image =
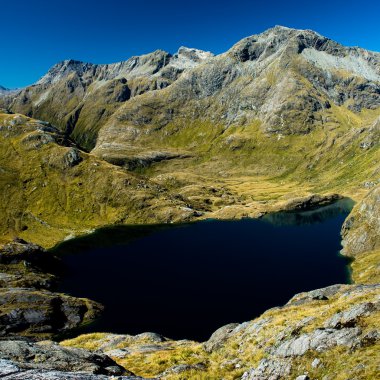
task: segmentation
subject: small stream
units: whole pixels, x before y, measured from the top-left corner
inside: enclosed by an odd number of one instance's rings
[[[235,221],[209,221],[170,226],[130,226],[101,229],[90,235],[62,243],[52,251],[63,259],[64,273],[58,290],[79,297],[86,297],[102,303],[106,308],[102,318],[92,324],[82,328],[81,333],[95,331],[131,334],[152,331],[174,339],[192,339],[200,341],[208,339],[211,333],[224,324],[251,320],[269,308],[286,303],[294,294],[338,283],[347,283],[349,279],[346,260],[338,254],[341,247],[340,229],[354,203],[348,199],[343,199],[331,205],[304,212],[281,212],[267,215],[260,219],[246,219]]]

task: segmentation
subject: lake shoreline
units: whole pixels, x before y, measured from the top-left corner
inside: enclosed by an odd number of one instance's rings
[[[203,221],[172,225],[130,226],[117,226],[99,229],[90,235],[67,241],[62,243],[53,250],[51,252],[64,260],[68,261],[68,266],[77,274],[69,273],[63,274],[63,280],[60,282],[67,285],[61,285],[59,290],[77,297],[87,297],[98,301],[106,306],[106,310],[105,314],[110,318],[110,326],[114,327],[113,332],[120,333],[136,333],[144,331],[157,331],[164,335],[181,339],[181,335],[172,334],[162,331],[156,326],[156,328],[147,326],[141,329],[135,328],[128,331],[120,328],[115,329],[115,315],[124,314],[122,305],[128,304],[132,309],[137,310],[143,309],[142,305],[138,306],[140,301],[134,299],[137,297],[134,293],[132,298],[134,301],[128,301],[128,297],[122,302],[122,295],[116,297],[115,306],[107,312],[107,302],[105,299],[106,295],[97,295],[91,291],[98,285],[96,283],[90,286],[92,277],[101,279],[100,281],[105,283],[100,290],[101,294],[105,293],[104,287],[109,287],[109,293],[111,298],[113,289],[119,289],[119,293],[124,282],[117,282],[116,278],[123,278],[124,269],[118,271],[118,267],[125,268],[126,273],[128,273],[127,278],[133,283],[139,282],[139,278],[145,278],[144,283],[147,281],[155,281],[159,284],[166,279],[159,280],[160,276],[155,280],[151,280],[157,276],[155,271],[162,272],[166,270],[170,273],[170,280],[175,282],[175,287],[181,287],[181,278],[176,276],[174,271],[181,270],[181,276],[185,275],[184,268],[180,269],[183,259],[186,267],[192,267],[191,272],[196,272],[200,270],[206,274],[205,270],[199,268],[186,260],[182,255],[187,255],[187,252],[192,252],[192,260],[198,261],[197,257],[203,257],[195,253],[197,245],[204,246],[203,251],[208,252],[208,256],[213,257],[212,251],[217,250],[219,255],[215,259],[218,263],[218,270],[221,271],[220,264],[224,260],[222,255],[227,255],[228,248],[225,254],[222,247],[230,244],[228,240],[221,244],[222,246],[218,247],[218,241],[213,240],[207,244],[207,240],[202,242],[202,239],[208,238],[203,236],[201,230],[209,231],[205,235],[219,234],[218,229],[222,230],[221,235],[226,235],[230,234],[233,239],[239,241],[239,247],[249,247],[249,242],[244,243],[244,233],[240,232],[240,228],[247,229],[247,234],[255,234],[255,229],[259,228],[258,235],[263,235],[265,230],[270,229],[271,233],[275,233],[282,229],[290,229],[289,233],[295,234],[294,238],[296,238],[297,234],[292,226],[300,225],[304,225],[305,233],[310,234],[313,227],[311,225],[317,223],[317,229],[315,233],[318,235],[326,235],[325,239],[327,239],[330,227],[325,230],[318,231],[319,225],[325,219],[329,220],[342,213],[348,214],[354,203],[347,199],[341,199],[318,208],[306,209],[289,212],[290,211],[268,214],[259,219],[254,219],[246,218],[232,221],[220,220],[203,220]],[[293,287],[288,283],[289,290],[285,296],[277,300],[255,312],[248,312],[244,315],[240,317],[241,321],[257,316],[264,312],[268,307],[272,307],[284,303],[294,294],[301,291],[318,287],[326,286],[332,283],[342,282],[349,283],[350,280],[347,269],[346,260],[344,257],[344,263],[340,264],[340,259],[336,257],[337,264],[344,266],[344,273],[330,281],[318,282],[313,285]],[[190,248],[182,246],[181,251],[181,255],[182,259],[177,259],[172,255],[170,259],[165,258],[168,253],[159,253],[163,250],[171,249],[169,247],[165,248],[165,242],[170,240],[170,244],[176,245],[175,241],[178,234],[182,237],[178,241],[182,240],[186,245],[192,244],[187,236],[191,236],[198,243]],[[138,251],[143,256],[152,249],[158,253],[161,261],[156,262],[155,254],[144,259],[139,263],[138,259],[132,259],[130,264],[126,258],[119,256],[124,249],[128,249],[128,255],[136,255]],[[94,323],[86,326],[81,332],[92,331],[113,331],[99,321],[95,321]],[[338,225],[334,228],[336,235],[336,255],[337,257],[339,251],[338,242],[340,245],[340,229],[344,219],[340,219]],[[140,268],[146,262],[152,262],[155,267],[154,271],[146,268],[141,274],[137,275],[131,274]],[[302,257],[295,257],[291,267],[286,271],[290,277],[293,270],[295,276],[298,270],[294,269],[298,262],[303,262]],[[211,282],[222,281],[226,276],[230,277],[235,275],[228,272],[234,272],[233,267],[227,269],[224,276],[220,275],[219,280],[215,280]],[[249,272],[245,273],[244,266],[238,270],[240,274],[233,282],[241,282],[240,276],[250,276]],[[284,264],[291,261],[291,255],[288,251],[287,257],[282,264],[273,264],[275,269],[275,265],[281,265],[284,269],[288,264]],[[259,243],[256,238],[255,245],[257,250],[264,249],[269,254],[268,248],[260,245],[265,243]],[[313,253],[308,260],[317,260],[322,261],[329,260],[329,256],[320,259],[316,259],[316,253]],[[182,291],[171,289],[186,299],[187,286]],[[206,339],[208,335],[206,334],[201,338],[194,336],[182,336],[182,338],[198,339]],[[275,221],[276,217],[289,222],[284,224],[282,227]],[[229,317],[220,321],[220,325],[235,319],[232,314],[230,319]],[[86,273],[87,263],[91,261],[91,275]],[[146,247],[143,240],[147,241],[151,240],[153,241],[157,240],[157,243],[148,243],[153,246]],[[216,302],[215,307],[218,308],[217,296],[213,292],[212,302]],[[258,263],[256,259],[255,265],[263,268],[271,264]],[[105,262],[99,251],[103,250],[107,258]],[[79,289],[84,283],[87,290],[79,291]],[[215,330],[218,326],[216,325],[210,329],[210,333]],[[92,245],[97,252],[90,253]],[[249,284],[243,285],[243,282],[240,286],[243,290]],[[209,269],[211,272],[215,261],[213,261]],[[244,253],[240,260],[247,260]],[[230,285],[224,291],[231,291]],[[327,247],[319,250],[323,251],[328,251]],[[169,314],[174,314],[176,309],[173,309]],[[199,276],[195,286],[198,288]],[[146,301],[147,303],[154,302],[154,296],[151,301]],[[318,248],[313,248],[313,252],[317,252]],[[209,289],[210,285],[205,285],[205,289]],[[211,309],[205,315],[212,314]],[[274,273],[272,268],[272,276],[277,277]],[[272,249],[276,252],[280,247]],[[207,303],[210,303],[205,301],[205,306],[207,311]],[[125,262],[118,262],[118,260],[125,260]],[[253,266],[247,262],[246,266]],[[193,310],[195,306],[188,306]],[[141,291],[141,290],[132,291],[133,293]],[[183,317],[178,317],[179,320],[183,320]],[[231,244],[231,250],[235,248]],[[317,262],[313,265],[317,268]],[[111,282],[114,285],[106,285]],[[148,286],[146,292],[150,292]],[[219,302],[223,303],[223,297]],[[174,298],[171,302],[175,304]],[[144,244],[139,248],[139,244]],[[287,252],[287,248],[284,248],[285,252]],[[335,259],[335,255],[330,260]],[[279,272],[278,276],[283,276]],[[138,303],[134,306],[133,302]],[[310,273],[311,278],[314,275]],[[217,320],[217,314],[214,319]],[[106,274],[111,272],[112,275]],[[257,278],[258,274],[253,277]],[[162,238],[158,237],[162,234]],[[114,251],[119,253],[111,253]],[[238,250],[234,254],[235,257]],[[332,266],[331,262],[328,266]],[[186,324],[190,323],[190,319],[188,323],[184,322]],[[326,266],[326,263],[321,264]],[[211,321],[214,318],[210,317]],[[230,308],[236,308],[236,306]]]

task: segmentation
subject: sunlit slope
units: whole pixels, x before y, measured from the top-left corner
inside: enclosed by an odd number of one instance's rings
[[[184,210],[184,202],[167,195],[164,189],[136,175],[128,173],[119,168],[98,159],[79,150],[55,129],[47,124],[19,115],[0,114],[0,189],[1,199],[0,206],[2,217],[0,223],[0,231],[3,241],[16,236],[48,246],[61,240],[72,233],[84,232],[98,226],[117,223],[135,223],[166,222],[186,219],[190,213]]]

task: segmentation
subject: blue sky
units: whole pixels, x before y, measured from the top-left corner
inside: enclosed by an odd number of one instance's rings
[[[277,0],[235,0],[231,1],[221,0],[208,1],[204,0],[123,0],[12,0],[0,0],[1,49],[0,66],[0,85],[11,88],[24,86],[35,82],[56,62],[66,59],[74,59],[97,63],[109,63],[127,59],[133,55],[137,55],[160,49],[175,53],[181,45],[203,49],[218,53],[225,51],[241,38],[261,32],[275,25],[314,30],[345,45],[357,45],[371,50],[380,51],[380,1],[326,0],[313,1]]]

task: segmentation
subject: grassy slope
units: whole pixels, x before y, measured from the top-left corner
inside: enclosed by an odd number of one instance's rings
[[[4,216],[0,223],[0,239],[7,240],[17,235],[47,247],[51,246],[71,234],[82,233],[97,227],[117,223],[134,223],[180,221],[189,217],[180,207],[190,203],[195,209],[206,211],[204,217],[232,218],[246,216],[256,217],[262,212],[273,211],[281,208],[285,200],[315,192],[324,193],[337,192],[360,200],[367,190],[363,186],[364,181],[377,181],[379,177],[379,155],[378,132],[370,130],[380,111],[363,111],[359,116],[342,107],[333,107],[328,116],[330,121],[306,135],[267,135],[260,129],[260,122],[242,126],[232,126],[227,129],[201,120],[179,125],[174,122],[162,129],[147,130],[134,143],[134,149],[177,150],[188,152],[190,157],[157,163],[132,173],[104,161],[91,154],[81,153],[83,161],[74,167],[64,167],[63,158],[69,149],[54,143],[44,144],[35,149],[33,141],[25,140],[39,134],[35,131],[38,121],[17,115],[18,123],[10,132],[4,128],[16,115],[0,115],[0,125],[4,126],[0,133],[0,166],[2,173],[0,180],[1,197],[0,208]],[[376,143],[373,147],[366,150],[360,148],[360,143],[370,138]]]
[[[39,145],[39,122],[19,115],[0,114],[0,198],[0,211],[2,215],[0,222],[0,234],[3,241],[18,236],[46,247],[51,246],[71,234],[83,233],[99,226],[117,223],[149,223],[166,222],[182,220],[188,216],[180,208],[185,205],[182,201],[169,196],[164,189],[135,174],[128,173],[91,155],[81,152],[82,162],[72,167],[65,164],[65,156],[71,149],[52,142]]]
[[[0,121],[3,128],[0,132],[1,201],[0,207],[4,217],[0,223],[1,240],[7,240],[17,235],[48,248],[68,235],[81,233],[106,224],[180,221],[188,217],[179,207],[189,203],[195,208],[206,212],[203,217],[229,218],[258,215],[263,212],[279,209],[285,200],[315,192],[325,193],[338,192],[358,200],[365,194],[364,181],[377,181],[379,177],[379,132],[371,128],[380,112],[366,110],[357,115],[342,107],[335,107],[324,111],[326,123],[306,135],[281,135],[265,134],[260,127],[260,122],[226,128],[204,120],[198,120],[187,124],[178,120],[161,129],[148,125],[133,143],[133,150],[165,150],[189,152],[188,158],[165,161],[140,169],[134,174],[104,161],[91,154],[81,153],[83,161],[74,167],[64,167],[62,158],[70,149],[54,143],[44,144],[35,149],[33,141],[24,140],[38,134],[36,130],[37,121],[20,116],[1,114]],[[369,138],[376,143],[369,149],[361,149],[359,144]],[[9,132],[6,127],[17,116],[18,125]]]
[[[254,215],[257,209],[261,209],[263,201],[272,201],[304,195],[311,192],[321,193],[336,192],[360,200],[366,191],[362,185],[367,181],[376,181],[380,178],[379,163],[379,132],[371,128],[380,114],[380,110],[366,110],[357,115],[344,107],[333,106],[330,110],[319,111],[327,122],[314,128],[308,135],[295,135],[267,134],[262,130],[260,121],[238,126],[234,125],[227,127],[201,119],[187,123],[179,119],[160,129],[153,125],[143,127],[141,133],[131,142],[126,142],[122,134],[113,136],[111,140],[125,145],[124,155],[132,154],[137,148],[142,151],[165,150],[188,152],[191,157],[186,159],[165,161],[140,170],[142,173],[172,190],[189,197],[214,213],[212,216],[223,217]],[[360,144],[369,138],[375,143],[371,149],[360,149]],[[99,136],[107,141],[107,126]],[[218,190],[210,193],[212,187]],[[133,150],[128,145],[133,144]],[[98,154],[97,148],[93,153]]]

